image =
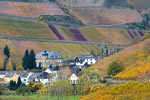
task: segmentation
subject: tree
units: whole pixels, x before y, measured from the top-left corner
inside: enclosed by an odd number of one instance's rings
[[[42,88],[43,86],[43,84],[41,82],[37,82],[33,84],[34,90],[35,91],[36,91]]]
[[[42,63],[40,61],[38,68],[39,73],[42,69]]]
[[[103,55],[104,51],[103,48],[100,48],[100,59],[103,59]]]
[[[29,69],[35,69],[36,67],[36,60],[34,50],[32,50],[30,51],[29,60],[28,64],[29,62]]]
[[[116,62],[117,61],[112,61],[109,65],[109,67],[107,73],[109,75],[113,75],[118,73],[122,71],[122,67],[121,64]]]
[[[64,80],[60,80],[55,82],[51,85],[50,93],[58,97],[57,99],[59,100],[59,97],[66,95],[68,95],[72,94],[73,90],[74,90],[73,87],[69,82],[70,81]]]
[[[29,64],[29,53],[27,49],[25,52],[25,56],[24,54],[22,65],[25,70],[27,70],[29,66],[28,62]]]
[[[106,57],[110,56],[108,54],[108,49],[106,45],[105,47],[105,52],[104,56]]]
[[[9,59],[10,55],[10,52],[8,47],[7,44],[4,48],[4,55],[8,57]]]
[[[4,60],[3,67],[3,69],[1,70],[5,71],[6,69],[6,68],[10,55],[9,49],[7,45],[4,47],[4,55],[6,56]]]
[[[12,90],[16,90],[16,82],[12,80],[11,80],[9,84],[9,89]]]
[[[17,88],[21,86],[22,83],[20,77],[18,77],[18,80],[16,86]]]
[[[13,61],[12,65],[14,72],[16,69],[16,65]]]
[[[34,88],[33,84],[34,86],[34,83],[30,82],[29,83],[27,86],[28,91],[31,92],[35,92]]]
[[[21,87],[19,87],[16,92],[18,93],[16,94],[22,94],[24,96],[27,91],[28,93],[28,91],[27,87],[23,86]]]
[[[92,50],[91,50],[90,54],[94,56],[96,56],[95,52]]]

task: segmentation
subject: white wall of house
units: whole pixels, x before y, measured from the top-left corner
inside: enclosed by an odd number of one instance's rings
[[[86,64],[91,65],[96,63],[96,59],[92,58],[89,58],[85,59],[82,63],[80,62],[76,62],[76,65],[80,66],[84,66]]]
[[[6,76],[4,75],[0,75],[0,78],[4,78]]]
[[[40,82],[44,84],[44,85],[49,84],[50,84],[50,79],[40,79]]]
[[[49,69],[47,69],[43,72],[47,72],[48,74],[55,73],[53,74],[57,73],[57,71],[53,71]]]
[[[29,73],[27,77],[25,77],[21,78],[22,83],[25,83],[23,84],[28,85],[30,81],[29,78],[33,73]]]
[[[70,78],[69,81],[70,79],[70,84],[77,84],[78,77],[76,76],[77,75],[73,73]]]

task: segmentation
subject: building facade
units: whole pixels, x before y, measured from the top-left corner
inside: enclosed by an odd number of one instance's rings
[[[51,51],[53,52],[48,51],[44,50],[46,51],[43,51],[36,55],[36,61],[37,67],[41,66],[42,67],[49,67],[50,65],[55,66],[62,66],[63,59],[61,55],[58,53]]]
[[[96,57],[95,57],[92,55],[81,55],[77,57],[76,56],[75,61],[77,66],[83,66],[95,64],[97,61]]]

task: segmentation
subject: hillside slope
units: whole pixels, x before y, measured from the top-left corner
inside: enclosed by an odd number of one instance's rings
[[[140,53],[138,52],[144,52],[144,51],[150,43],[150,39],[147,40],[143,41],[139,43],[126,48],[122,51],[118,53],[104,59],[98,62],[94,65],[92,65],[94,66],[89,68],[92,69],[96,69],[100,70],[99,74],[102,76],[106,76],[107,74],[107,69],[109,65],[112,61],[116,61],[122,63],[123,66],[125,71],[128,73],[129,72],[125,70],[130,66],[135,65],[141,61],[139,58],[138,54]],[[142,76],[147,73],[144,72],[150,71],[146,68],[148,67],[145,67],[145,70],[141,70],[143,74],[142,75]],[[136,75],[136,76],[140,76],[140,73],[139,73],[137,74]],[[145,66],[147,65],[143,65],[143,69],[144,67]],[[135,66],[131,68],[137,67]],[[137,69],[133,70],[133,71],[137,71],[135,70]],[[128,75],[130,75],[129,73]],[[135,78],[134,76],[133,78]]]
[[[21,64],[22,62],[22,58],[26,49],[30,49],[28,50],[34,49],[34,50],[36,54],[44,50],[53,51],[55,51],[61,54],[64,59],[71,59],[76,57],[77,56],[84,54],[91,54],[89,53],[93,50],[96,53],[98,53],[98,47],[94,45],[88,45],[72,44],[55,43],[44,42],[40,42],[26,41],[22,41],[10,40],[0,39],[0,68],[2,68],[4,59],[5,59],[5,57],[3,53],[3,48],[5,47],[6,43],[10,49],[10,55],[11,55],[8,66],[7,67],[8,70],[12,70],[12,64],[13,62],[16,63],[18,71],[19,70],[23,69],[22,68]]]
[[[128,0],[128,4],[132,6],[140,11],[146,10],[150,8],[150,1],[148,0]]]
[[[55,0],[57,1],[61,4],[63,5],[70,6],[98,6],[102,7],[105,0],[83,0],[85,1],[81,0]]]
[[[141,16],[136,10],[124,9],[107,9],[91,8],[92,9],[84,8],[71,8],[73,9],[68,9],[70,10],[70,14],[71,14],[82,21],[85,24],[97,24],[102,25],[117,24],[121,24],[134,22],[138,22],[142,21],[142,17]]]
[[[59,40],[65,40],[82,41],[86,41],[103,42],[107,42],[111,43],[124,44],[129,43],[133,40],[137,38],[132,32],[134,38],[130,38],[132,37],[128,34],[127,30],[123,29],[104,28],[96,27],[85,27],[78,29],[74,29],[63,27],[58,26],[54,25],[48,25],[40,21],[25,20],[19,19],[6,18],[0,17],[0,35],[12,36],[16,37],[31,38],[42,39]],[[54,27],[49,27],[49,26],[53,26]]]
[[[80,30],[85,37],[90,41],[101,42],[108,42],[112,43],[125,44],[130,43],[132,39],[128,34],[126,31],[127,30],[121,29],[106,28],[96,27],[84,27],[86,28],[81,28]]]
[[[0,17],[0,35],[6,35],[19,37],[32,38],[39,38],[54,39],[58,39],[54,34],[49,28],[48,25],[42,22],[27,20],[16,19],[4,18]]]
[[[27,17],[43,15],[64,15],[65,13],[58,7],[56,3],[31,3],[15,2],[0,2],[0,13],[2,13],[10,15],[23,16]]]
[[[118,85],[111,87],[106,87],[98,89],[97,91],[92,93],[85,96],[78,100],[149,100],[150,98],[149,94],[150,94],[149,88],[150,90],[150,84],[149,82],[145,83],[135,82],[129,82],[131,83],[127,83],[119,85]]]

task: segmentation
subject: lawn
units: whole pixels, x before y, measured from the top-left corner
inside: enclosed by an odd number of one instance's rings
[[[45,96],[40,96],[35,94],[34,95],[26,95],[26,96],[23,96],[23,95],[7,95],[7,96],[0,96],[0,100],[1,98],[7,98],[5,100],[9,100],[10,98],[13,98],[13,100],[17,99],[18,100],[18,99],[21,99],[24,100],[24,99],[28,99],[28,100],[58,100],[58,97],[56,96],[51,97],[51,96],[48,95],[45,95]],[[73,95],[72,96],[62,96],[62,97],[59,97],[59,100],[79,100],[79,98],[81,97],[80,95],[73,96]],[[11,100],[12,100],[12,99]]]

